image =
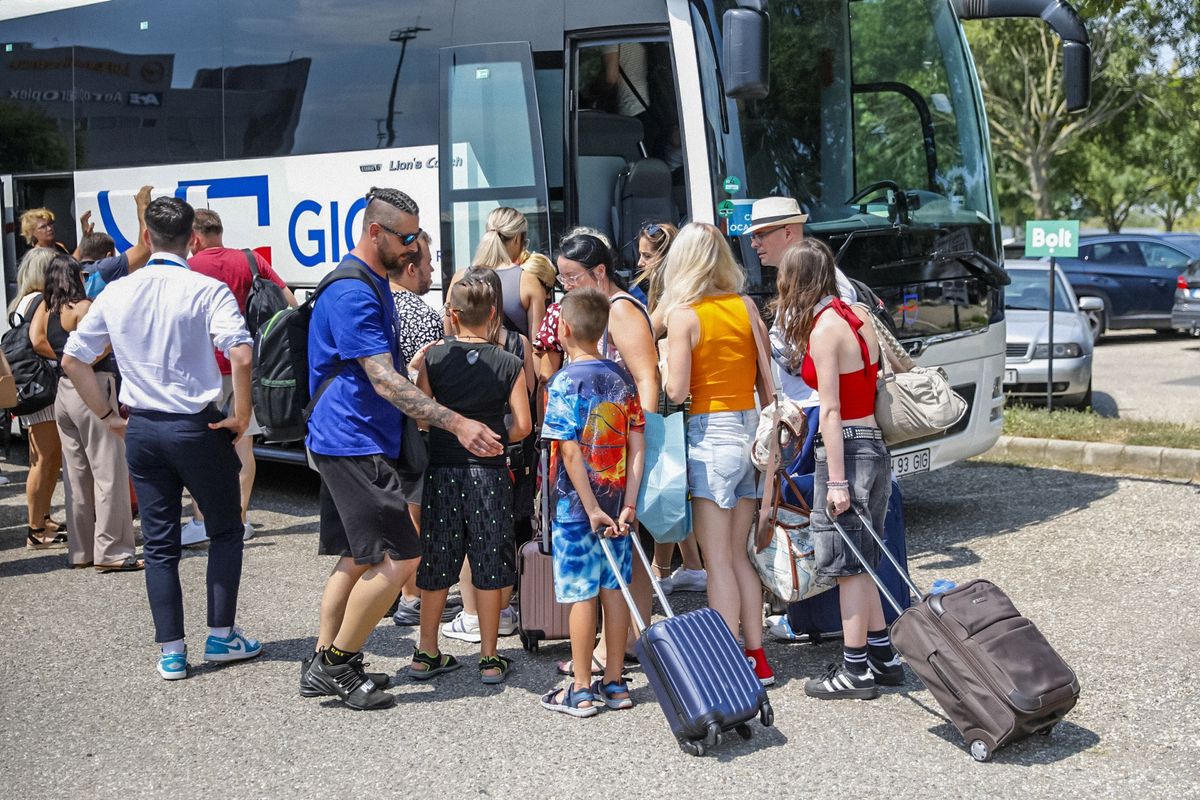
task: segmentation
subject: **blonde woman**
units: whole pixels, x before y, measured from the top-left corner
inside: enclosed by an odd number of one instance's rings
[[[55,214],[47,208],[36,208],[25,211],[21,216],[20,221],[21,234],[30,247],[56,249],[64,253],[69,253],[64,245],[55,240]]]
[[[663,311],[667,327],[667,356],[666,393],[671,402],[681,403],[691,395],[687,437],[689,449],[687,467],[694,527],[707,570],[708,604],[720,614],[735,636],[742,635],[746,652],[762,685],[774,683],[774,675],[762,648],[762,584],[747,554],[747,542],[757,494],[757,477],[748,454],[757,426],[755,387],[758,376],[754,329],[765,342],[768,332],[750,298],[741,294],[745,278],[720,230],[708,223],[692,223],[682,228],[665,261]]]
[[[517,209],[503,206],[495,209],[489,214],[485,232],[477,248],[472,266],[495,269],[501,278],[504,296],[503,326],[528,337],[538,330],[544,316],[548,292],[543,283],[532,273],[521,269],[522,263],[527,259],[528,223],[524,215]],[[454,283],[462,277],[465,271],[455,276]]]
[[[31,549],[61,548],[67,546],[66,528],[50,518],[51,501],[61,468],[61,444],[55,417],[55,407],[52,402],[47,408],[17,418],[28,437],[30,466],[26,484],[28,527],[26,546]],[[21,320],[31,320],[43,300],[46,267],[61,252],[57,249],[38,246],[27,252],[22,259],[18,271],[18,286],[15,299],[8,309],[10,319],[15,312]]]

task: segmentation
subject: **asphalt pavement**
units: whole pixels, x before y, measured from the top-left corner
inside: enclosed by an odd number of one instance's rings
[[[1138,330],[1111,333],[1101,338],[1094,351],[1093,366],[1093,406],[1096,412],[1106,417],[1182,422],[1200,426],[1200,339],[1175,335],[1164,335]]]
[[[266,645],[257,661],[220,667],[197,664],[203,647],[205,550],[189,551],[182,565],[194,677],[169,684],[158,677],[143,575],[67,570],[64,553],[24,549],[23,469],[16,453],[0,470],[14,482],[0,489],[0,676],[0,774],[12,794],[27,798],[235,798],[336,796],[606,798],[637,797],[1089,797],[1200,797],[1200,696],[1194,676],[1200,637],[1194,611],[1200,604],[1200,489],[1191,485],[972,463],[905,480],[910,562],[917,583],[986,577],[1003,586],[1076,670],[1083,688],[1079,705],[1050,737],[1027,740],[999,752],[991,764],[975,764],[929,693],[915,679],[871,702],[810,700],[803,695],[802,680],[840,657],[839,645],[767,644],[780,683],[770,690],[777,727],[753,725],[753,741],[730,740],[701,760],[680,753],[641,673],[634,673],[635,709],[578,721],[540,709],[537,697],[555,684],[554,662],[568,656],[565,642],[526,656],[515,637],[501,643],[517,668],[503,687],[481,686],[468,645],[444,642],[465,667],[428,685],[399,680],[395,709],[353,713],[335,701],[297,697],[298,662],[314,643],[319,594],[332,560],[315,556],[315,476],[296,468],[264,467],[250,517],[258,535],[247,544],[239,623]],[[371,668],[396,673],[412,655],[413,631],[380,624],[367,648]],[[699,605],[702,595],[675,595],[684,609]]]

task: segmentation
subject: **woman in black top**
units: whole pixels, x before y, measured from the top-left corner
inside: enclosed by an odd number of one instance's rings
[[[512,482],[505,456],[480,457],[462,448],[456,438],[431,428],[429,442],[430,467],[426,473],[422,513],[422,558],[416,582],[422,593],[420,641],[408,674],[420,681],[459,667],[453,656],[439,652],[437,633],[449,588],[458,581],[464,558],[469,557],[478,613],[481,654],[479,665],[481,680],[487,684],[503,682],[511,662],[496,653],[503,591],[516,582],[513,534]],[[428,348],[418,378],[418,386],[441,404],[466,417],[488,425],[501,436],[504,445],[525,439],[532,427],[523,361],[494,343],[494,322],[498,313],[496,291],[488,280],[468,274],[451,289],[449,308],[458,335]]]
[[[67,513],[68,558],[73,568],[83,568],[94,565],[98,572],[136,571],[144,568],[144,562],[136,557],[125,442],[86,406],[68,377],[59,378],[54,413],[62,444],[63,464],[72,491]],[[44,298],[30,323],[30,340],[41,354],[59,361],[71,330],[75,330],[92,305],[85,293],[79,264],[69,256],[57,255],[46,268]],[[108,414],[119,413],[114,359],[109,353],[92,366],[109,400]]]

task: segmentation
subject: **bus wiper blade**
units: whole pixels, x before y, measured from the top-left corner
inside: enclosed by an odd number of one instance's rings
[[[1008,285],[1011,281],[1010,276],[993,260],[973,250],[951,250],[949,251],[937,251],[927,256],[915,256],[872,266],[872,270],[892,269],[915,264],[931,263],[938,264],[948,261],[957,261],[986,282],[996,287]]]

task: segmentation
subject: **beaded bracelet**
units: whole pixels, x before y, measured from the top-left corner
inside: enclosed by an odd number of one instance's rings
[[[827,489],[848,489],[849,485],[848,481],[842,480],[844,481],[827,481],[826,483]]]

